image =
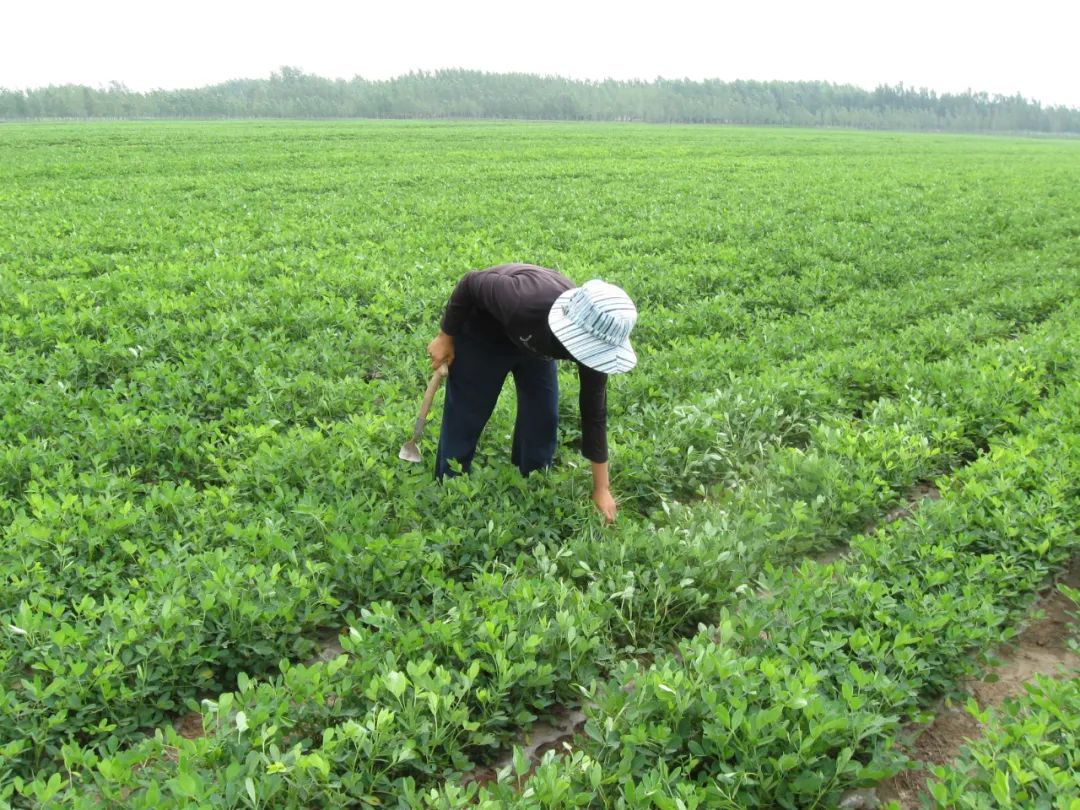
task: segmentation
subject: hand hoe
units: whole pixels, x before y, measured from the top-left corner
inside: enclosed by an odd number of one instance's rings
[[[444,364],[437,369],[433,374],[425,392],[419,413],[414,426],[412,438],[403,445],[398,453],[400,459],[414,463],[420,463],[422,459],[417,445],[425,427],[428,413],[436,393],[442,381],[448,374],[448,367]]]

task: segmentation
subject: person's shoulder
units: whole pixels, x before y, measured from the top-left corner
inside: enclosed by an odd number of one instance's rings
[[[515,280],[524,273],[528,273],[533,266],[515,263],[507,263],[488,267],[481,270],[473,271],[477,275],[482,278],[494,281],[511,280]]]
[[[571,280],[556,270],[538,265],[523,263],[508,263],[487,268],[478,272],[495,283],[508,283],[521,291],[532,290],[550,290],[561,292],[571,289],[576,286]]]
[[[486,268],[485,272],[501,275],[522,275],[551,274],[560,275],[558,271],[535,264],[525,263],[506,263]]]
[[[557,270],[537,265],[518,265],[522,274],[537,280],[541,284],[546,287],[554,288],[562,292],[571,289],[577,286],[573,281]]]

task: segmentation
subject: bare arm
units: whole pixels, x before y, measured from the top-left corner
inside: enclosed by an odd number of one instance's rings
[[[593,486],[592,499],[609,524],[614,522],[617,514],[617,507],[610,490],[609,470],[608,463],[604,462],[592,462]]]

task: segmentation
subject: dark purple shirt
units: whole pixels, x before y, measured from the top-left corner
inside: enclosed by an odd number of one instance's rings
[[[562,360],[574,359],[553,334],[548,324],[548,315],[555,300],[564,292],[577,286],[555,270],[527,264],[505,264],[479,271],[471,271],[460,280],[449,300],[441,324],[442,331],[451,336],[458,334],[466,322],[477,313],[484,312],[497,322],[513,344],[532,354]],[[582,427],[582,454],[592,462],[606,462],[608,458],[606,431],[606,374],[587,367],[576,361],[578,368],[580,384],[579,403]]]

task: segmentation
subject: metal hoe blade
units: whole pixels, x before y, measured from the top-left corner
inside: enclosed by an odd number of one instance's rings
[[[423,460],[415,441],[410,440],[403,444],[399,452],[398,457],[403,460],[414,463],[419,463]]]

